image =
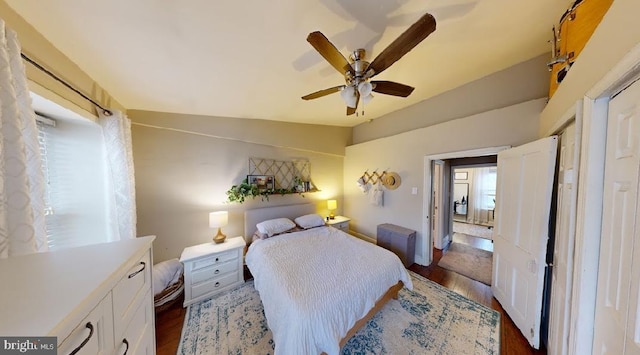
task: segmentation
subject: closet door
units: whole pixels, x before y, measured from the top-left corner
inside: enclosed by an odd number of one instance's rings
[[[553,136],[500,152],[498,156],[498,172],[496,198],[496,221],[494,235],[493,273],[491,289],[494,295],[522,333],[534,348],[539,348],[542,304],[546,263],[545,258],[548,239],[549,219],[557,150],[557,137]]]
[[[577,176],[576,172],[578,164],[576,140],[576,126],[574,122],[564,130],[560,137],[559,159],[558,170],[557,206],[554,253],[553,259],[550,309],[548,354],[568,354],[568,344],[571,303],[571,293],[573,269],[573,261],[575,238],[577,190],[576,185]]]
[[[639,329],[638,324],[638,293],[640,260],[634,257],[634,250],[639,248],[635,243],[638,239],[638,177],[640,165],[639,139],[640,129],[640,83],[635,83],[610,101],[608,118],[602,226],[597,290],[593,354],[638,354]]]

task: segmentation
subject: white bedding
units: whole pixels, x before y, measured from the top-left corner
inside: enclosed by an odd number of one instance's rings
[[[411,279],[398,257],[394,254],[373,244],[360,240],[332,227],[319,227],[311,229],[277,236],[252,243],[246,255],[246,262],[255,279],[254,284],[260,295],[269,327],[272,331],[276,346],[275,355],[319,354],[324,351],[329,355],[339,355],[339,342],[360,318],[364,317],[382,295],[393,285],[402,280],[406,288],[412,289]]]

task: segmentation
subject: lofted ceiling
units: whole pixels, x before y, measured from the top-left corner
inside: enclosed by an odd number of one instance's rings
[[[414,104],[451,89],[550,51],[551,28],[570,3],[566,0],[418,0],[218,1],[204,0],[182,1],[156,0],[4,0],[20,15],[128,109],[228,117],[249,118],[343,126],[353,126]],[[354,49],[365,48],[370,61],[427,11],[437,20],[437,30],[382,74],[375,80],[391,80],[412,86],[416,89],[407,99],[379,94],[366,106],[364,116],[345,116],[345,106],[338,93],[310,101],[303,101],[300,96],[345,83],[343,77],[320,56],[305,39],[310,32],[320,30],[346,58]]]

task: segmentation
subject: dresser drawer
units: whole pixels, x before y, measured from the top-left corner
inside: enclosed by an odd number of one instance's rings
[[[125,354],[129,355],[136,354],[152,354],[150,347],[153,346],[153,342],[147,340],[151,332],[151,327],[153,327],[153,309],[151,296],[149,291],[145,297],[144,302],[138,307],[126,329],[120,337],[116,339],[116,349],[115,354]]]
[[[109,293],[71,333],[68,337],[63,340],[58,349],[58,354],[69,354],[78,349],[76,354],[81,355],[111,354],[113,347],[113,331],[112,304],[111,293]]]
[[[238,270],[238,263],[236,259],[217,265],[212,266],[200,269],[192,273],[192,284],[196,284],[206,280],[220,277],[226,273],[233,272]]]
[[[148,251],[143,257],[133,264],[114,288],[113,291],[113,306],[114,314],[115,336],[119,337],[128,323],[129,323],[142,299],[151,287],[151,259],[150,254]]]
[[[236,248],[236,250],[230,250],[223,252],[217,253],[210,256],[205,257],[198,260],[194,260],[191,265],[191,270],[195,271],[199,269],[227,262],[239,258],[239,252]]]
[[[191,294],[192,298],[196,298],[209,292],[214,292],[219,289],[222,289],[240,281],[238,272],[233,273],[229,274],[211,280],[200,283],[197,285],[193,285],[191,289],[192,290]]]

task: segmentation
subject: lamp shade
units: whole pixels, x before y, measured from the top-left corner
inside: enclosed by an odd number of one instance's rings
[[[371,100],[372,98],[373,100],[373,95],[371,94],[369,94],[365,96],[362,96],[362,100],[363,104],[368,104]]]
[[[355,108],[357,103],[357,98],[355,90],[356,89],[352,86],[348,86],[344,88],[340,94],[342,98],[346,105],[350,107]]]
[[[364,82],[359,83],[358,87],[358,91],[359,91],[361,97],[365,97],[371,94],[373,88],[371,83],[367,81],[362,81]]]
[[[216,212],[211,212],[209,215],[209,226],[212,228],[219,228],[227,225],[228,223],[228,212],[226,211],[220,211]]]
[[[328,200],[327,203],[327,207],[329,210],[333,210],[337,209],[337,201],[335,200]]]

